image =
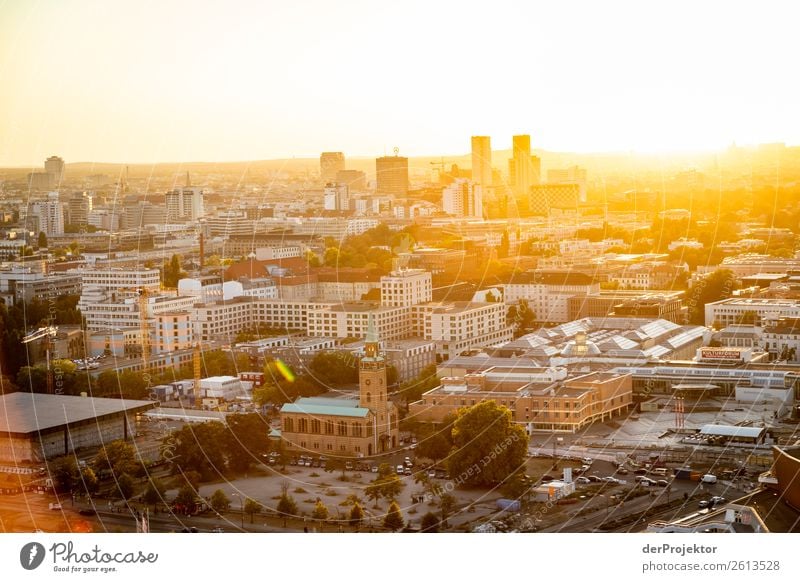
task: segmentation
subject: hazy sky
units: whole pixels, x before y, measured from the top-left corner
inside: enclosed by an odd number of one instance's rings
[[[324,150],[342,150],[347,155],[380,155],[397,145],[405,155],[467,153],[470,134],[491,134],[494,149],[508,148],[513,133],[531,133],[534,147],[562,151],[710,149],[727,145],[777,141],[800,144],[800,77],[797,73],[797,24],[793,2],[669,2],[557,1],[488,2],[305,0],[224,1],[0,0],[0,165],[40,164],[47,155],[60,154],[68,161],[130,162],[243,160],[317,155]]]

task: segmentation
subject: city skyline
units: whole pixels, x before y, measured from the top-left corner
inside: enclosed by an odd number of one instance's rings
[[[280,2],[198,6],[176,3],[108,8],[95,2],[29,3],[6,2],[0,10],[0,76],[8,88],[0,97],[0,166],[29,166],[55,152],[69,160],[127,163],[251,160],[318,156],[321,151],[345,151],[349,157],[390,155],[394,147],[411,157],[468,151],[468,135],[491,135],[496,149],[509,149],[512,135],[530,133],[535,149],[578,153],[631,151],[644,152],[709,151],[732,144],[800,143],[800,122],[791,114],[800,94],[800,82],[785,73],[782,55],[791,53],[791,19],[781,18],[786,5],[776,4],[754,14],[743,5],[727,5],[723,15],[714,6],[691,6],[692,20],[680,4],[648,15],[634,3],[517,6],[505,2],[490,7],[445,3],[429,6],[411,3],[389,14],[365,3],[307,3],[299,7]],[[474,77],[477,69],[486,72],[455,100],[448,86]],[[339,23],[347,33],[330,36],[330,23]],[[219,30],[239,30],[237,35],[218,35]]]

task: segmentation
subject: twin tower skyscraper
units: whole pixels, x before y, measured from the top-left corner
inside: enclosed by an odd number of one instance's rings
[[[512,156],[509,160],[509,179],[508,186],[515,195],[524,196],[529,194],[531,186],[540,184],[541,166],[540,159],[536,156],[531,155],[530,135],[514,135],[512,141]],[[471,140],[472,152],[472,180],[486,189],[497,185],[497,179],[493,176],[492,161],[491,140],[490,136],[472,136]]]

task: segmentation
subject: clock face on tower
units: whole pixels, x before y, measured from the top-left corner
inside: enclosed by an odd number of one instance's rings
[[[371,384],[371,380],[370,379],[366,379],[365,381],[365,385],[369,386]]]

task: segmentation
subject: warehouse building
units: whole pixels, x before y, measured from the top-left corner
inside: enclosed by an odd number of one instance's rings
[[[158,404],[151,401],[115,399],[17,392],[0,395],[0,463],[17,465],[28,463],[36,463],[81,449],[100,446],[111,441],[133,437],[136,432],[136,417]]]

